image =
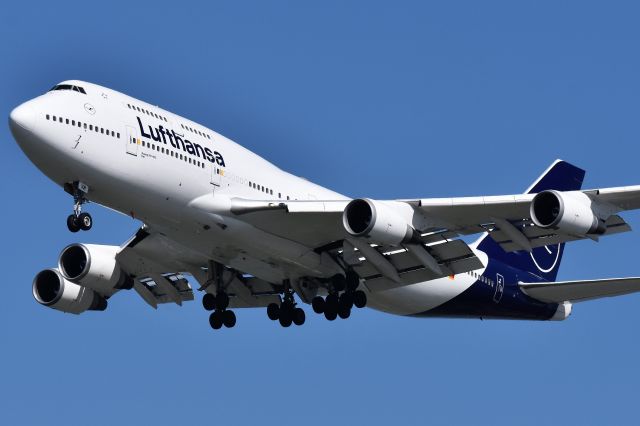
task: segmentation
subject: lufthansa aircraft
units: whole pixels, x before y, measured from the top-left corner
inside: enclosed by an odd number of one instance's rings
[[[583,239],[597,240],[604,236],[631,230],[619,213],[640,207],[640,186],[581,190],[585,171],[557,159],[523,194],[456,198],[387,200],[351,199],[288,173],[214,131],[168,111],[99,85],[73,79],[54,86],[50,91],[15,108],[10,115],[10,129],[23,152],[45,174],[74,198],[73,212],[66,220],[71,233],[92,228],[92,217],[81,209],[89,200],[140,220],[143,226],[123,245],[71,244],[62,250],[57,267],[42,270],[33,279],[33,297],[42,305],[72,314],[105,309],[115,293],[137,294],[154,309],[161,303],[182,304],[195,298],[187,275],[194,278],[213,329],[236,325],[236,309],[265,307],[269,318],[286,327],[305,323],[305,312],[297,303],[311,304],[314,311],[330,320],[349,317],[353,308],[369,307],[397,315],[421,317],[449,317],[562,320],[569,316],[574,302],[640,291],[640,278],[555,282],[565,243]],[[475,243],[467,244],[460,236],[481,234]]]

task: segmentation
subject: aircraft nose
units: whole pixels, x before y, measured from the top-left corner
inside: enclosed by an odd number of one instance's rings
[[[29,102],[26,102],[13,109],[10,114],[9,121],[12,128],[18,126],[26,130],[31,130],[35,119],[35,114],[32,107]]]

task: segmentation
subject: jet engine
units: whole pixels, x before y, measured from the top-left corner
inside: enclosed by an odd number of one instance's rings
[[[90,288],[102,294],[109,294],[118,289],[132,289],[134,280],[122,270],[115,257],[120,247],[114,246],[82,244],[75,243],[68,246],[62,250],[59,259],[59,269],[65,279],[73,283]]]
[[[107,300],[92,290],[66,280],[57,269],[45,269],[37,274],[33,281],[32,289],[33,295],[37,302],[45,306],[68,313],[79,314],[88,310],[104,311],[107,306]]]
[[[554,228],[566,234],[581,236],[592,234],[598,235],[603,234],[606,230],[606,226],[603,220],[593,211],[592,200],[585,194],[579,191],[575,191],[563,192],[551,190],[539,192],[533,199],[530,208],[530,215],[534,223],[541,228]]]
[[[382,202],[369,199],[353,199],[345,208],[343,215],[343,225],[346,231],[351,235],[355,237],[366,238],[370,239],[373,243],[395,246],[408,242],[413,239],[415,231],[408,221],[404,218],[402,214],[396,211],[390,206]]]

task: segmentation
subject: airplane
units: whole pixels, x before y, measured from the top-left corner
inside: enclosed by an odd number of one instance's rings
[[[14,108],[8,122],[16,142],[34,165],[73,198],[73,208],[66,225],[71,232],[91,230],[94,220],[83,208],[90,201],[143,222],[135,234],[121,245],[71,244],[61,251],[57,266],[37,272],[32,284],[33,298],[44,306],[71,314],[105,310],[117,292],[136,294],[151,307],[169,303],[180,305],[194,299],[194,287],[203,294],[202,301],[212,329],[235,327],[236,311],[242,308],[266,308],[268,318],[284,327],[305,323],[304,303],[330,321],[349,318],[353,309],[366,307],[401,316],[533,320],[565,320],[576,302],[640,291],[640,277],[555,282],[566,243],[587,239],[593,240],[632,230],[619,213],[640,208],[640,186],[581,190],[585,171],[565,161],[556,159],[522,195],[384,200],[347,197],[289,173],[203,125],[111,89],[80,80],[68,80],[55,85],[51,90]]]

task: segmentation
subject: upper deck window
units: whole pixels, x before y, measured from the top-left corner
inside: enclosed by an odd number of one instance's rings
[[[55,86],[49,91],[68,90],[75,91],[83,94],[87,94],[83,87],[73,85],[65,84],[60,84]]]

